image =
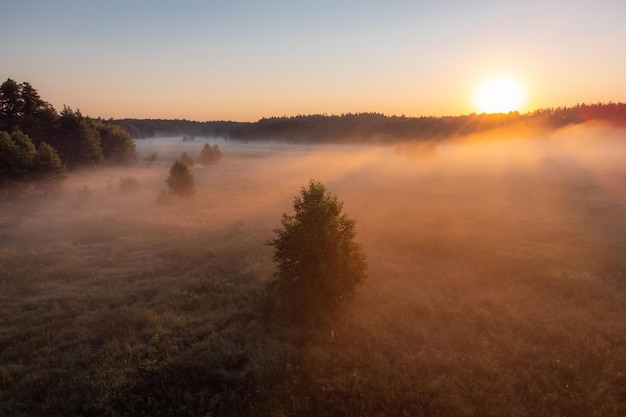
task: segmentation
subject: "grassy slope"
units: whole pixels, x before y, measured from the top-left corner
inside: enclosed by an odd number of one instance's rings
[[[435,164],[423,170],[404,160],[380,166],[373,156],[341,164],[324,155],[303,156],[292,164],[270,159],[242,166],[225,160],[219,176],[196,170],[200,196],[193,201],[159,206],[152,204],[164,173],[143,177],[140,196],[124,197],[97,183],[98,174],[67,185],[68,195],[61,200],[44,204],[35,200],[2,204],[0,231],[0,416],[42,415],[230,415],[617,416],[626,415],[626,217],[623,170],[590,174],[581,167],[542,161],[536,166],[482,170],[469,168],[453,173]],[[316,175],[343,199],[369,255],[370,278],[343,316],[331,328],[317,330],[282,327],[267,313],[261,283],[272,275],[271,251],[263,245],[300,185],[304,185],[322,157],[327,170]],[[75,191],[80,183],[92,184],[93,194],[79,197]]]

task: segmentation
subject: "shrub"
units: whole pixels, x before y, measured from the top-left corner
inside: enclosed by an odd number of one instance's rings
[[[207,143],[203,148],[200,155],[199,160],[200,164],[204,166],[206,165],[218,163],[217,162],[222,159],[223,155],[217,144],[212,146]]]
[[[195,184],[194,179],[187,165],[179,161],[175,161],[171,166],[169,176],[165,182],[169,186],[171,195],[172,194],[183,197],[189,197],[195,195]]]

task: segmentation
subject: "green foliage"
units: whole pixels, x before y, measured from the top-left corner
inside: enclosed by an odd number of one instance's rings
[[[218,162],[222,159],[223,155],[217,144],[212,146],[207,143],[204,146],[201,152],[199,159],[200,164],[204,166],[210,164],[214,164]]]
[[[9,78],[0,87],[0,130],[11,132],[19,130],[27,134],[36,145],[45,142],[52,146],[58,153],[62,162],[71,168],[88,165],[99,164],[106,161],[114,164],[125,163],[136,159],[135,146],[134,141],[125,129],[118,125],[88,118],[66,106],[59,116],[50,104],[41,99],[36,89],[27,82],[20,84]]]
[[[33,116],[37,114],[42,108],[46,107],[47,103],[41,99],[37,91],[31,84],[27,82],[23,82],[21,86],[21,99],[23,107],[23,114],[26,116]]]
[[[99,164],[104,160],[98,131],[93,124],[81,114],[79,110],[74,111],[66,105],[60,115],[58,131],[54,139],[54,146],[58,151],[63,162],[72,168],[83,165]]]
[[[27,82],[20,84],[11,79],[7,79],[0,87],[0,130],[5,130],[9,131],[20,130],[28,134],[31,139],[37,143],[52,135],[58,116],[50,104],[41,99],[37,91]]]
[[[0,129],[11,131],[17,129],[20,117],[24,114],[24,102],[21,96],[22,86],[15,81],[9,78],[0,87]]]
[[[17,159],[18,150],[17,149],[17,145],[6,131],[0,131],[0,189],[5,188],[7,184],[20,178],[19,165]]]
[[[97,122],[96,125],[100,138],[100,145],[102,149],[102,153],[105,160],[110,163],[125,163],[136,159],[136,155],[135,144],[128,132],[118,125],[107,123]]]
[[[0,162],[2,179],[10,181],[24,181],[28,179],[31,174],[34,156],[36,152],[35,147],[28,137],[22,131],[15,131],[9,135],[7,132],[2,132],[2,137],[0,140]]]
[[[57,153],[52,147],[44,142],[37,147],[32,142],[29,137],[20,131],[15,131],[10,135],[6,132],[0,132],[0,189],[13,188],[17,187],[22,188],[35,184],[41,189],[58,188],[66,176],[66,168],[61,162]]]
[[[37,184],[37,188],[47,191],[56,191],[60,188],[61,183],[67,176],[67,169],[62,163],[56,150],[45,142],[43,142],[37,147],[37,151],[33,159],[33,176],[39,181]]]
[[[365,280],[367,266],[366,257],[360,244],[355,241],[355,222],[342,213],[343,205],[322,183],[311,180],[308,189],[302,188],[301,195],[294,199],[295,216],[283,214],[281,222],[284,228],[274,230],[278,237],[267,243],[275,248],[274,258],[278,269],[274,280],[270,285],[277,295],[279,304],[286,308],[291,317],[299,321],[311,322],[322,321],[337,311],[343,303],[354,295],[357,286]]]
[[[73,240],[71,245],[58,244],[35,255],[16,249],[14,265],[5,251],[0,251],[0,316],[5,324],[0,340],[0,416],[181,416],[271,416],[278,386],[282,383],[282,357],[286,348],[277,338],[276,327],[264,316],[262,287],[258,281],[239,277],[247,262],[232,263],[225,261],[239,254],[236,249],[213,253],[226,239],[215,239],[215,247],[192,236],[192,241],[180,241],[177,237],[161,240],[147,228],[130,234],[131,243],[106,232],[110,227],[99,222],[92,231],[104,231],[105,241],[94,241],[107,247],[106,253],[97,252],[97,259],[93,258],[91,234],[82,241]],[[45,283],[50,286],[37,300],[36,287]],[[100,288],[103,270],[107,273],[106,289]],[[239,245],[239,237],[227,239],[229,244]],[[142,240],[146,233],[151,236],[147,243]],[[111,262],[110,254],[116,254],[115,262]]]
[[[175,161],[170,168],[169,177],[165,180],[170,189],[170,193],[182,197],[192,197],[195,193],[195,184],[194,179],[187,165],[179,161]]]

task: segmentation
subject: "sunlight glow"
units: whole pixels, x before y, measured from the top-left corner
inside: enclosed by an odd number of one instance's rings
[[[473,98],[474,107],[478,113],[507,113],[511,111],[519,111],[525,103],[526,97],[525,89],[519,80],[509,76],[499,75],[486,78],[476,89]]]

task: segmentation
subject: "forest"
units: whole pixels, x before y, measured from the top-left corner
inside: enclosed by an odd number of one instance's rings
[[[604,123],[615,127],[626,126],[626,103],[599,103],[597,104],[581,104],[571,107],[564,107],[541,109],[525,114],[514,112],[506,114],[474,114],[458,116],[434,117],[420,117],[388,116],[377,113],[351,113],[339,115],[301,115],[290,117],[267,117],[253,123],[217,121],[201,122],[182,120],[151,120],[125,119],[113,121],[123,127],[135,138],[146,138],[163,136],[190,135],[201,137],[222,137],[230,139],[247,141],[264,140],[274,140],[288,142],[319,143],[395,143],[399,142],[439,140],[457,136],[488,133],[500,130],[520,131],[526,135],[554,131],[565,126],[595,122]]]
[[[134,143],[129,134],[118,125],[112,123],[83,116],[79,110],[73,110],[67,106],[59,113],[47,102],[42,99],[36,89],[28,82],[19,83],[8,78],[0,87],[0,132],[6,133],[2,140],[2,151],[0,155],[3,172],[1,180],[24,181],[29,179],[36,147],[46,149],[52,156],[55,167],[53,171],[57,172],[60,168],[55,158],[59,158],[62,165],[70,169],[101,164],[117,164],[132,161],[135,157]],[[40,163],[40,174],[45,164]]]

